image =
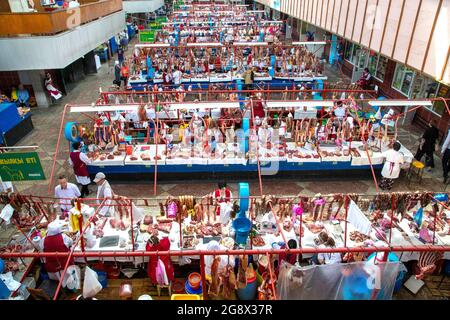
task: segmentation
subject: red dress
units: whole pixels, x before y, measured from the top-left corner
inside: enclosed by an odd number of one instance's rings
[[[169,256],[149,256],[149,260],[147,273],[151,280],[152,284],[157,284],[156,274],[156,270],[158,258],[163,262],[166,270],[168,280],[171,281],[174,279],[174,271],[172,263]],[[147,244],[146,251],[168,251],[170,248],[170,240],[166,237],[161,239],[158,245],[153,245]]]

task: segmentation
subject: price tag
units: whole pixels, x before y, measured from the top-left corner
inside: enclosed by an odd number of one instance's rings
[[[151,168],[151,165],[145,165],[146,168]]]
[[[303,162],[298,162],[298,166],[302,166],[303,164]]]
[[[333,165],[337,165],[339,163],[337,161],[333,161],[332,163]]]
[[[104,166],[100,166],[98,167],[104,169],[106,167]]]
[[[187,167],[192,167],[192,164],[187,164]]]
[[[224,164],[224,167],[229,167],[229,164]]]

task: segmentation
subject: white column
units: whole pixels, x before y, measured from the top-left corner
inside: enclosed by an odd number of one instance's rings
[[[32,70],[28,71],[18,71],[20,82],[25,85],[32,85],[38,107],[50,107],[51,103],[50,97],[44,88],[45,74],[44,70]]]

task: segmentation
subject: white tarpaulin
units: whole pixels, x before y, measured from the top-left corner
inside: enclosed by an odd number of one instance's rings
[[[371,223],[370,221],[363,213],[353,200],[352,200],[349,205],[347,218],[348,222],[352,224],[358,231],[368,236],[370,236],[371,228]]]
[[[304,268],[291,265],[283,261],[281,265],[277,285],[277,297],[281,300],[391,300],[400,266],[400,262],[389,262],[375,265],[365,262],[360,262],[344,264],[339,263],[327,265],[318,265],[308,266]]]

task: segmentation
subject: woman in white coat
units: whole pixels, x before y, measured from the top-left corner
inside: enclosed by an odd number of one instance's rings
[[[400,174],[401,166],[404,162],[403,154],[399,152],[401,145],[399,142],[395,142],[392,149],[390,149],[382,153],[383,157],[385,158],[385,162],[381,173],[382,175],[382,179],[379,186],[382,190],[391,190],[394,180],[398,178]]]

